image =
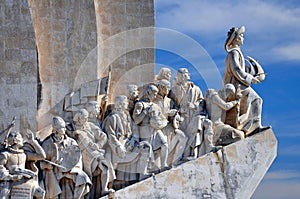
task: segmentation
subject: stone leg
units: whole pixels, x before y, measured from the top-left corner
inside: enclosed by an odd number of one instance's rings
[[[261,127],[262,126],[261,123],[262,104],[262,99],[255,99],[250,105],[249,103],[250,112],[248,122],[244,127],[243,130],[248,134]]]
[[[101,173],[101,186],[102,190],[101,191],[102,195],[109,193],[108,186],[109,180],[108,171],[107,167],[100,163],[101,167],[100,167],[102,172]]]
[[[175,131],[175,135],[170,144],[169,149],[169,154],[174,150],[175,150],[174,153],[172,160],[169,162],[173,165],[178,165],[183,156],[186,145],[187,139],[188,139],[181,130],[177,129]]]
[[[161,168],[168,167],[167,163],[168,155],[168,144],[166,143],[162,145],[160,151],[161,167]]]

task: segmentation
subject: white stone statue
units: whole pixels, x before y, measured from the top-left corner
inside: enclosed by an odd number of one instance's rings
[[[97,101],[89,101],[86,106],[86,110],[88,111],[89,119],[88,117],[88,122],[90,122],[94,124],[99,127],[101,127],[102,123],[101,118],[101,110],[99,105]]]
[[[73,120],[72,126],[74,131],[73,134],[77,141],[83,157],[83,166],[85,172],[89,175],[92,180],[93,184],[98,184],[101,182],[100,194],[98,189],[94,190],[97,193],[92,193],[92,197],[100,197],[100,195],[110,194],[115,191],[109,188],[108,184],[112,182],[115,178],[115,173],[112,165],[110,161],[105,158],[105,152],[104,148],[103,148],[107,141],[107,135],[99,127],[88,121],[88,112],[84,109],[79,109],[75,114]]]
[[[181,68],[177,70],[177,74],[174,80],[175,86],[174,84],[170,92],[170,97],[174,102],[174,108],[178,110],[180,115],[184,119],[180,126],[180,128],[187,134],[188,140],[187,146],[185,152],[185,158],[192,157],[197,157],[199,153],[199,147],[202,141],[200,136],[203,131],[203,122],[204,116],[200,116],[200,109],[202,109],[201,105],[203,100],[203,96],[201,91],[199,87],[194,84],[194,83],[189,81],[190,79],[190,75],[187,68]]]
[[[89,191],[92,183],[87,175],[83,170],[83,166],[82,157],[81,153],[76,141],[66,135],[66,125],[63,119],[57,116],[53,117],[52,128],[53,126],[52,134],[43,141],[42,146],[46,153],[46,160],[41,162],[40,166],[43,171],[43,180],[44,186],[46,190],[46,198],[83,198]]]
[[[107,150],[107,154],[106,156],[112,163],[116,172],[116,180],[129,182],[139,180],[144,178],[148,174],[147,171],[148,163],[150,160],[151,147],[149,143],[145,142],[140,142],[139,139],[138,132],[132,132],[132,121],[127,109],[128,109],[128,101],[126,96],[120,95],[115,98],[115,106],[114,111],[107,116],[103,122],[103,130],[107,133],[108,139],[109,148]]]
[[[39,186],[37,177],[38,173],[38,170],[34,163],[38,160],[43,160],[46,156],[44,151],[37,141],[34,137],[34,135],[30,130],[26,134],[27,138],[27,142],[24,142],[22,135],[18,132],[8,131],[6,135],[5,143],[5,147],[0,153],[0,198],[13,198],[44,198],[46,192]]]
[[[164,79],[170,81],[171,79],[172,73],[170,69],[168,68],[164,68],[166,67],[162,68],[161,68],[159,72],[155,77],[155,81],[158,81]]]
[[[239,98],[235,100],[228,101],[235,95],[236,91],[235,87],[231,84],[227,84],[220,90],[208,89],[205,96],[206,106],[208,117],[213,123],[213,133],[214,131],[213,139],[213,143],[216,144],[217,142],[222,145],[231,143],[244,138],[244,132],[237,129],[227,124],[224,124],[226,115],[226,111],[227,111],[238,105],[239,101]]]
[[[232,28],[228,33],[228,37],[225,43],[225,49],[228,54],[226,60],[226,67],[224,72],[223,81],[223,85],[230,83],[234,85],[237,90],[241,90],[242,96],[240,102],[237,112],[233,112],[233,116],[228,115],[227,117],[233,117],[231,118],[237,117],[237,121],[231,123],[236,123],[235,126],[239,129],[241,129],[246,132],[246,135],[256,133],[271,127],[262,127],[261,123],[262,101],[260,97],[250,86],[252,83],[257,84],[261,82],[265,79],[265,75],[262,68],[253,58],[249,57],[250,70],[248,70],[245,64],[245,60],[240,48],[243,44],[244,40],[245,27],[243,26],[239,28]]]
[[[156,159],[160,159],[160,161],[157,161],[157,167],[162,170],[168,167],[167,161],[168,155],[168,148],[167,139],[165,135],[163,134],[162,129],[167,126],[168,121],[163,114],[159,106],[153,102],[158,92],[158,88],[153,85],[148,85],[144,92],[142,97],[140,101],[136,103],[134,111],[132,116],[135,123],[139,125],[139,136],[141,141],[147,141],[151,144],[153,152],[155,153]]]
[[[183,162],[182,160],[183,158],[184,151],[186,147],[186,144],[188,139],[184,132],[180,129],[180,123],[183,121],[178,112],[170,112],[169,117],[169,122],[167,126],[163,129],[163,131],[167,137],[169,149],[168,152],[168,165],[171,166],[176,166]]]
[[[186,146],[187,139],[188,139],[183,131],[179,129],[179,123],[182,122],[181,118],[176,109],[171,109],[171,100],[168,96],[170,89],[170,81],[165,79],[161,79],[156,82],[158,89],[158,93],[155,98],[153,102],[157,104],[161,109],[165,117],[169,119],[169,122],[167,126],[163,129],[162,130],[167,137],[169,147],[168,148],[168,165],[170,166],[174,165],[175,166],[182,162],[181,161],[183,156],[183,153]]]
[[[133,84],[127,86],[127,91],[128,95],[127,93],[128,103],[129,103],[128,106],[128,110],[131,116],[133,114],[133,110],[134,110],[135,103],[139,101],[139,95],[138,86]]]

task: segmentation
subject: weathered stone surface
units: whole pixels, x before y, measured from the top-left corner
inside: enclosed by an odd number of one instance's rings
[[[134,82],[138,85],[153,81],[154,77],[154,65],[150,64],[155,62],[154,57],[154,53],[147,53],[154,49],[154,31],[141,31],[139,30],[129,31],[133,29],[147,27],[154,27],[154,4],[153,0],[135,1],[116,1],[94,0],[95,4],[98,39],[98,60],[99,76],[107,71],[110,64],[112,67],[112,82],[110,90],[111,95],[109,96],[111,101],[118,95],[123,94],[127,85]],[[148,56],[141,56],[144,54],[148,54]],[[147,40],[143,38],[147,37]],[[146,48],[152,48],[150,50]]]
[[[0,69],[1,76],[0,87],[0,112],[1,118],[0,123],[0,127],[3,127],[10,123],[13,117],[16,116],[16,129],[22,129],[29,128],[35,131],[36,127],[37,101],[36,102],[37,90],[37,54],[35,42],[34,29],[31,20],[31,16],[29,11],[29,6],[27,1],[1,1],[0,12],[0,56],[1,60]]]
[[[83,61],[91,50],[97,46],[96,39],[89,36],[96,33],[96,25],[94,4],[93,0],[85,1],[86,0],[70,1],[43,1],[29,0],[31,15],[37,40],[37,45],[39,58],[39,70],[42,87],[41,103],[38,112],[37,120],[39,129],[49,124],[53,115],[61,114],[62,110],[62,101],[64,96],[73,90],[73,86],[79,69]],[[90,80],[97,79],[96,73],[90,70]],[[24,52],[20,55],[30,55],[29,52]],[[97,71],[96,65],[92,70]]]
[[[275,158],[277,153],[277,141],[271,129],[270,129],[227,146],[215,153],[210,153],[192,161],[187,162],[177,167],[154,176],[143,181],[125,188],[116,192],[114,196],[116,198],[193,198],[226,198],[245,199],[250,198]]]

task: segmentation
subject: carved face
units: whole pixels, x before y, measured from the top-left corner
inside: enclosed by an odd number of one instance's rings
[[[244,40],[244,36],[243,38],[244,34],[243,34],[242,33],[238,35],[235,39],[235,43],[239,46],[243,45]]]
[[[190,80],[190,74],[187,70],[185,71],[181,73],[180,72],[180,76],[181,82],[185,82],[189,80]]]
[[[170,85],[160,85],[160,91],[163,95],[167,95],[169,93],[170,89]]]
[[[225,92],[226,99],[230,99],[234,97],[235,94],[233,90],[231,89],[226,89]]]
[[[134,99],[138,97],[138,90],[136,89],[133,89],[129,90],[129,93],[130,97]]]
[[[22,135],[18,132],[11,132],[8,137],[8,145],[11,146],[15,145],[19,147],[22,147],[23,145],[23,139]]]
[[[150,92],[148,97],[150,101],[153,101],[156,97],[158,93],[157,91],[154,91]]]
[[[170,81],[171,77],[172,76],[171,71],[168,70],[164,71],[164,73],[162,75],[163,78]]]
[[[60,135],[64,135],[66,130],[67,129],[63,126],[59,127],[55,127],[55,129],[56,133]]]
[[[122,100],[121,104],[121,108],[124,110],[127,110],[128,108],[128,104],[129,104],[127,99],[123,99],[125,100]]]

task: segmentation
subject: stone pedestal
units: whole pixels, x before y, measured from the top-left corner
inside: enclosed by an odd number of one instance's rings
[[[135,184],[118,191],[114,195],[115,199],[134,198],[166,198],[170,199],[174,198],[188,198],[192,199],[202,198],[225,199],[223,198],[238,199],[245,199],[250,198],[274,160],[277,153],[277,141],[271,129],[227,146],[215,153],[210,153],[192,161],[187,162],[177,167]]]

